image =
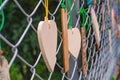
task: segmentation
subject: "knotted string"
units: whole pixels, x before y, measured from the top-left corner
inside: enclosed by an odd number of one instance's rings
[[[61,6],[66,12],[65,0],[62,0]]]

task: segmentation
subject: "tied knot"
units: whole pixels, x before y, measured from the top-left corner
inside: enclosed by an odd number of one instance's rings
[[[66,0],[62,0],[61,7],[65,10],[66,10],[65,1]]]
[[[62,8],[66,9],[66,7],[64,3],[62,3],[61,6]]]

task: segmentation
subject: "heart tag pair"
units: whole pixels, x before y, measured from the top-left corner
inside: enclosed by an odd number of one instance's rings
[[[81,46],[81,37],[80,32],[78,28],[71,28],[73,29],[68,29],[68,44],[69,52],[77,59]]]
[[[0,61],[1,59],[0,68],[0,80],[10,80],[9,71],[8,63],[5,57],[3,56],[1,56]]]
[[[79,29],[77,28],[68,29],[67,20],[67,11],[62,8],[61,11],[61,16],[62,30],[62,34],[63,48],[63,56],[64,68],[64,72],[67,72],[69,69],[69,61],[68,50],[76,59],[78,56],[81,45],[81,37]]]
[[[100,42],[100,36],[99,27],[97,19],[95,12],[93,8],[91,8],[91,17],[93,26],[92,24],[92,26],[95,33],[95,37],[97,45],[99,48]]]
[[[51,20],[47,20],[49,21],[40,21],[39,26],[38,24],[37,32],[39,44],[42,54],[44,60],[49,71],[52,72],[54,71],[54,69],[56,61],[56,55],[57,41],[57,27],[55,21]]]

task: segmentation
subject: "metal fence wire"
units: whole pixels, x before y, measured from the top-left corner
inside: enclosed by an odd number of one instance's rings
[[[117,48],[116,37],[115,30],[116,32],[116,27],[112,28],[111,17],[108,13],[107,4],[107,0],[94,0],[98,3],[96,5],[97,7],[96,12],[97,18],[99,25],[100,36],[101,38],[100,45],[100,49],[98,50],[96,46],[95,35],[95,34],[92,28],[92,24],[91,23],[88,32],[86,36],[86,46],[87,52],[86,50],[87,59],[87,63],[86,67],[87,71],[87,74],[83,76],[82,73],[81,57],[81,53],[80,51],[78,59],[73,58],[73,56],[69,56],[70,65],[70,69],[69,71],[65,73],[63,68],[62,51],[62,33],[60,24],[60,11],[62,0],[53,0],[54,9],[49,4],[49,15],[50,19],[55,20],[57,24],[58,28],[58,40],[56,57],[57,57],[55,68],[54,72],[49,73],[51,72],[48,71],[42,56],[41,53],[39,46],[36,47],[37,44],[38,46],[37,37],[31,37],[31,33],[35,33],[34,34],[33,36],[37,36],[36,31],[37,33],[37,29],[36,22],[44,20],[43,19],[42,14],[45,14],[44,9],[45,9],[44,4],[44,0],[37,0],[36,3],[37,3],[32,12],[27,12],[29,8],[25,8],[23,3],[21,2],[23,1],[15,0],[11,1],[7,0],[4,0],[0,8],[1,9],[7,10],[7,8],[10,4],[16,6],[15,9],[19,9],[20,15],[18,14],[14,14],[18,16],[23,15],[25,19],[20,19],[18,23],[21,22],[27,22],[27,24],[20,24],[20,25],[13,28],[12,30],[16,31],[16,34],[6,32],[6,34],[0,33],[0,39],[1,37],[3,43],[7,44],[7,46],[11,48],[12,54],[11,52],[12,57],[10,58],[9,65],[10,73],[12,72],[10,68],[14,65],[15,67],[18,66],[13,64],[17,61],[18,61],[23,65],[28,66],[29,70],[30,73],[25,76],[26,77],[30,77],[30,80],[110,80],[111,75],[114,67],[115,65],[116,59],[115,55],[117,54]],[[68,22],[69,24],[70,14],[70,10],[72,10],[73,16],[73,26],[78,26],[80,29],[81,19],[82,16],[78,14],[78,10],[81,8],[85,8],[87,4],[88,5],[87,13],[89,13],[91,7],[87,3],[87,0],[71,0],[72,6],[68,11]],[[102,31],[102,2],[104,2],[105,10],[105,29],[106,30]],[[21,25],[25,27],[21,28],[24,30],[17,36],[19,36],[15,41],[7,37],[8,36],[14,37],[17,33],[18,28],[22,26]],[[108,30],[111,30],[112,44],[112,52],[110,52],[109,39]],[[24,47],[29,44],[33,44],[33,47],[29,47],[29,49],[28,53],[24,53]],[[38,12],[39,14],[39,20],[35,20],[35,16]],[[89,24],[88,23],[88,17],[85,17],[85,25]],[[115,2],[110,2],[110,10],[114,3],[116,6]],[[28,54],[33,54],[35,53],[36,57],[32,57]],[[35,42],[31,42],[31,38],[32,39],[34,38]],[[30,38],[27,40],[29,41],[24,41],[26,38]],[[6,18],[6,20],[5,24],[8,23]],[[33,52],[30,50],[33,50],[37,52]],[[10,13],[14,11],[12,11],[7,12]],[[27,59],[32,58],[32,60]],[[76,10],[73,8],[76,7]],[[29,0],[27,1],[29,4]],[[17,17],[13,17],[11,18],[15,18]],[[28,55],[28,56],[24,56],[24,55]],[[11,27],[12,29],[12,26],[8,26]],[[68,5],[67,8],[69,8]],[[4,14],[7,15],[7,13]],[[29,37],[28,37],[28,33],[29,35]],[[22,43],[24,42],[25,44]]]

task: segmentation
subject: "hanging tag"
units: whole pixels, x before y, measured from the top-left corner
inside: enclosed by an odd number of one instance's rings
[[[110,17],[110,4],[109,0],[107,0],[107,4],[108,14]]]
[[[114,14],[115,16],[114,9],[111,10],[111,14],[112,24],[112,29],[114,29],[115,23],[115,19]]]
[[[38,39],[41,51],[42,51],[42,55],[45,61],[47,67],[50,72],[53,72],[54,70],[55,65],[56,61],[56,55],[57,41],[57,29],[55,21],[51,20],[47,20],[49,21],[40,21],[40,23],[39,23],[37,31]]]
[[[69,52],[77,59],[81,46],[81,37],[80,32],[78,28],[71,28],[73,29],[69,29],[68,32],[68,44]]]
[[[111,34],[111,30],[109,28],[108,33],[109,37],[109,41],[110,53],[112,53],[112,41]]]
[[[0,59],[1,59],[0,70],[0,80],[10,80],[9,74],[9,70],[8,63],[5,57],[4,56],[0,56],[2,57]]]
[[[63,46],[63,54],[64,68],[64,72],[67,72],[69,69],[69,58],[68,55],[69,57],[68,52],[68,37],[67,26],[68,28],[67,23],[67,11],[66,11],[63,9],[61,9],[61,20],[62,28],[62,32]]]
[[[83,75],[86,75],[87,73],[87,69],[86,68],[87,64],[86,57],[86,32],[85,27],[82,27],[81,30],[81,38],[82,36],[81,40],[82,38],[81,42],[82,46],[81,45],[82,50],[81,48],[82,52],[82,71]]]
[[[104,12],[105,14],[105,9],[104,2],[102,2],[102,30],[104,33],[105,27],[105,21],[103,20],[105,20],[104,16],[105,16]]]
[[[95,37],[98,48],[99,48],[100,42],[100,36],[99,27],[96,15],[93,8],[91,8],[91,17],[93,26],[92,24],[92,26],[95,33]]]

